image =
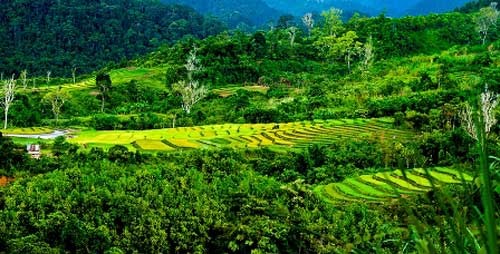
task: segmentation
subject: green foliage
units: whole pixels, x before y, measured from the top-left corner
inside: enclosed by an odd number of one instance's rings
[[[23,164],[26,158],[23,147],[17,145],[8,137],[4,137],[0,131],[0,170],[4,170],[8,173],[11,174],[14,168],[19,166]]]
[[[2,64],[0,71],[6,73],[18,73],[25,68],[33,75],[43,75],[50,70],[54,76],[70,76],[72,67],[78,67],[79,72],[88,73],[98,68],[104,67],[109,62],[117,62],[147,53],[165,43],[172,43],[186,36],[191,36],[199,38],[220,32],[225,28],[219,21],[201,16],[188,7],[177,5],[164,5],[151,0],[141,1],[133,0],[95,1],[91,2],[78,0],[67,1],[63,3],[55,1],[41,1],[35,2],[23,0],[2,1],[0,8],[4,11],[0,23],[0,41]]]
[[[430,191],[434,185],[458,181],[448,167],[472,169],[478,155],[485,152],[498,157],[498,126],[492,126],[492,138],[479,149],[460,127],[459,114],[464,101],[469,99],[475,88],[488,83],[492,90],[498,90],[498,42],[485,46],[469,46],[479,42],[471,14],[451,13],[398,19],[384,17],[366,18],[356,17],[344,25],[336,15],[317,22],[316,30],[306,39],[297,30],[292,46],[289,17],[282,17],[282,28],[251,33],[227,32],[201,40],[188,38],[130,62],[123,61],[119,70],[111,66],[75,84],[58,84],[72,95],[61,114],[61,125],[80,129],[69,142],[85,144],[78,148],[60,137],[47,146],[53,155],[34,160],[26,158],[25,152],[8,138],[0,137],[0,166],[3,174],[15,177],[15,181],[0,190],[0,252],[183,253],[393,253],[423,250],[474,250],[474,238],[483,246],[474,208],[482,206],[478,189],[467,184]],[[30,126],[51,123],[52,115],[42,98],[54,91],[55,86],[19,89],[13,108],[12,123],[17,126]],[[178,108],[182,102],[171,86],[188,75],[183,64],[194,44],[198,48],[197,55],[205,70],[191,73],[191,78],[213,88],[187,115]],[[183,7],[174,7],[179,19],[170,23],[152,14],[167,27],[149,43],[142,40],[155,26],[137,21],[145,35],[134,34],[135,28],[126,32],[140,50],[132,46],[129,53],[144,52],[163,41],[163,31],[182,31],[198,18],[183,21]],[[129,57],[104,44],[97,44],[96,66],[107,54]],[[371,39],[376,58],[371,65],[364,65],[362,46]],[[149,2],[141,2],[144,10],[133,15],[151,14]],[[341,205],[324,202],[339,197],[345,201]],[[498,204],[498,186],[493,185],[496,191],[491,198]],[[98,43],[103,41],[96,30],[92,40]],[[437,168],[425,179],[426,167]],[[498,173],[492,169],[493,184],[497,184]],[[131,13],[139,2],[128,1]],[[421,168],[409,172],[392,169]],[[401,191],[401,196],[388,191],[395,188]],[[56,1],[45,8],[58,8]],[[118,32],[113,40],[117,42],[122,38]],[[22,50],[24,38],[17,38]],[[90,3],[90,9],[102,5]],[[425,191],[425,195],[408,195]],[[111,23],[122,19],[108,18]]]

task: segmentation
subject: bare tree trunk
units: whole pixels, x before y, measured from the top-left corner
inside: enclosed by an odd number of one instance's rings
[[[77,68],[76,67],[72,69],[73,84],[76,84],[76,72]]]
[[[8,121],[8,115],[9,109],[11,104],[15,98],[16,81],[14,79],[14,74],[11,79],[6,82],[4,86],[4,94],[1,102],[0,103],[3,106],[4,110],[4,129],[7,129]]]
[[[102,96],[101,112],[102,113],[104,113],[105,99],[104,93]]]
[[[9,108],[10,107],[6,107],[4,111],[4,125],[3,129],[7,129],[8,114]]]
[[[348,72],[351,73],[351,53],[349,50],[346,57],[348,68]]]

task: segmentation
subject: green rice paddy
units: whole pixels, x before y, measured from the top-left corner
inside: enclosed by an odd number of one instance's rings
[[[351,201],[368,202],[385,202],[409,195],[423,193],[446,184],[457,184],[465,182],[469,182],[473,180],[471,176],[458,170],[449,168],[437,167],[430,169],[415,169],[402,171],[398,170],[390,172],[383,172],[371,175],[363,175],[358,177],[345,179],[344,181],[316,187],[315,191],[326,200],[333,203],[340,203],[344,201],[353,202]]]
[[[121,145],[132,146],[137,150],[162,151],[169,151],[177,149],[218,148],[228,147],[237,148],[278,147],[300,148],[315,144],[330,144],[340,139],[388,139],[405,140],[410,139],[415,135],[411,132],[392,129],[390,121],[386,119],[353,119],[348,120],[336,120],[271,124],[229,124],[163,129],[139,131],[84,131],[76,133],[76,137],[69,140],[70,142],[87,146],[107,147],[113,145]]]

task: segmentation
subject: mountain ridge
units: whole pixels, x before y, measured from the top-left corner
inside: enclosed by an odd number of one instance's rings
[[[264,25],[269,21],[277,21],[281,15],[290,14],[296,16],[301,16],[308,12],[320,13],[333,7],[341,9],[346,13],[350,13],[359,12],[370,16],[374,16],[384,13],[388,16],[397,17],[408,15],[423,15],[431,13],[440,13],[453,10],[473,1],[471,0],[409,0],[405,1],[391,0],[245,0],[220,0],[216,1],[194,0],[160,0],[164,3],[171,3],[187,5],[202,13],[216,16],[228,23],[230,27],[236,27],[242,24],[257,27]]]

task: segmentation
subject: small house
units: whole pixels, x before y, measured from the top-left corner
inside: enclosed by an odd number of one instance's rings
[[[41,155],[41,150],[40,145],[36,144],[31,144],[27,145],[27,151],[30,156],[35,159],[39,159]]]

